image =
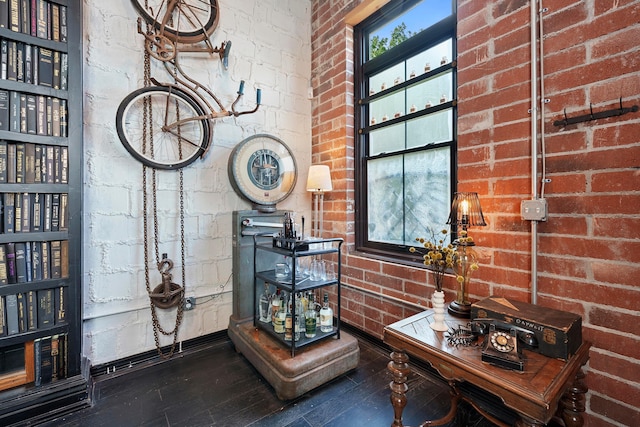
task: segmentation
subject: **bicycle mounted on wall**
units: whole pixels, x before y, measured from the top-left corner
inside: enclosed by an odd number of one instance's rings
[[[172,170],[182,168],[203,157],[209,146],[212,134],[212,120],[224,117],[255,113],[261,104],[261,90],[256,88],[256,107],[250,110],[240,111],[235,108],[243,95],[245,81],[241,81],[236,98],[229,109],[225,108],[220,99],[207,87],[189,76],[181,67],[178,60],[180,52],[200,52],[218,55],[226,70],[231,41],[223,42],[220,47],[214,47],[209,38],[217,26],[219,18],[218,0],[131,0],[142,17],[138,17],[138,32],[145,37],[145,53],[162,62],[166,70],[173,79],[174,83],[162,82],[150,77],[153,86],[143,87],[131,93],[121,102],[116,115],[117,133],[124,146],[133,157],[152,168]],[[144,142],[145,137],[151,141],[149,149]],[[147,24],[147,31],[143,31],[142,18]],[[149,134],[142,135],[147,128]]]
[[[245,81],[241,81],[237,96],[230,109],[226,109],[213,91],[187,75],[178,62],[179,52],[199,52],[218,55],[226,70],[231,42],[223,42],[220,47],[214,47],[209,38],[217,26],[219,18],[218,0],[131,0],[139,15],[136,31],[145,37],[144,87],[136,90],[125,97],[117,110],[116,125],[118,135],[125,149],[143,165],[143,200],[145,283],[150,302],[156,348],[162,358],[172,357],[176,348],[178,332],[183,317],[185,290],[184,185],[183,168],[205,155],[210,144],[214,119],[253,113],[260,107],[261,90],[256,90],[256,105],[252,110],[240,111],[235,107],[243,95]],[[177,170],[179,175],[181,256],[182,266],[182,286],[172,282],[173,261],[164,253],[160,260],[158,232],[157,193],[156,170]],[[147,185],[147,168],[151,168],[151,208],[153,220],[155,259],[157,268],[162,277],[162,283],[152,289],[150,285],[149,262],[149,235]],[[160,82],[150,76],[150,57],[161,61],[174,83]],[[175,327],[171,330],[165,330],[160,324],[156,309],[168,309],[177,306]],[[173,342],[167,355],[162,353],[158,334],[173,335]],[[143,18],[146,25],[143,31]]]

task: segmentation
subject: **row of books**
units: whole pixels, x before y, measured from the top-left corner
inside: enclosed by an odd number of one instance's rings
[[[67,120],[67,100],[48,96],[25,93],[14,91],[0,90],[0,130],[47,136],[66,137],[68,125]]]
[[[68,334],[58,334],[49,337],[45,337],[34,340],[34,385],[37,386],[66,378],[68,373],[67,367],[68,359]]]
[[[6,28],[18,32],[40,38],[63,42],[67,41],[68,32],[67,21],[67,8],[66,6],[44,0],[0,0],[0,28]]]
[[[52,279],[65,278],[69,276],[68,258],[68,241],[64,240],[54,241],[12,242],[0,245],[0,285],[6,285]]]
[[[0,336],[7,336],[49,328],[58,325],[67,323],[66,310],[66,299],[67,287],[61,286],[56,288],[29,291],[22,293],[4,295],[0,297],[2,303],[0,305],[2,328],[0,328]]]
[[[68,55],[65,53],[25,43],[4,39],[0,39],[0,78],[3,79],[44,86],[67,91],[68,83]]]
[[[36,184],[40,183],[53,184],[68,184],[68,147],[19,142],[9,143],[5,140],[0,140],[0,183]]]
[[[0,234],[42,232],[68,231],[68,193],[2,193],[0,200],[1,215]]]

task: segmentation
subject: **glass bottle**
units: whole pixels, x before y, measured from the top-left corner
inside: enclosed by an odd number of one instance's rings
[[[312,338],[316,336],[317,323],[315,305],[314,296],[311,292],[308,297],[308,305],[307,310],[305,313],[305,338]]]
[[[333,332],[333,311],[329,305],[329,297],[328,293],[324,293],[324,301],[322,309],[320,311],[320,328],[321,332]]]
[[[265,281],[264,288],[264,293],[260,296],[259,305],[259,321],[266,323],[270,323],[272,319],[271,310],[271,295],[269,292],[269,285]]]
[[[291,296],[290,298],[285,317],[284,330],[284,340],[287,341],[291,341],[293,338],[293,319],[291,309]]]
[[[280,289],[277,289],[275,294],[273,296],[272,294],[271,305],[271,320],[275,328],[275,325],[277,314],[280,308]]]
[[[276,316],[274,324],[274,332],[281,334],[285,333],[285,326],[286,314],[284,298],[279,300],[280,304],[279,309]]]

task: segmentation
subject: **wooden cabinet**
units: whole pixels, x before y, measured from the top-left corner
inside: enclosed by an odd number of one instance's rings
[[[0,342],[0,358],[11,361],[0,375],[0,424],[10,424],[15,420],[26,419],[71,404],[75,405],[86,399],[86,381],[81,377],[82,287],[81,281],[82,185],[82,109],[81,2],[77,0],[0,1],[0,35],[2,67],[0,77],[0,202],[3,207],[0,224],[0,293],[4,318]]]

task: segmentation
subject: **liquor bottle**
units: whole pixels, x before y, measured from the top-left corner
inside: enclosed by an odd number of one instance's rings
[[[264,288],[264,293],[260,296],[259,305],[259,321],[266,323],[271,323],[271,296],[269,292],[269,285],[265,281]]]
[[[276,333],[283,334],[285,333],[285,325],[286,315],[285,304],[284,299],[280,299],[280,305],[274,324],[274,330]]]
[[[277,289],[276,293],[272,295],[271,304],[271,310],[272,324],[275,325],[277,313],[278,313],[280,306],[280,289]]]
[[[311,292],[308,297],[308,305],[307,310],[305,313],[305,338],[312,338],[316,336],[317,323],[315,306],[314,297]]]
[[[333,311],[329,305],[329,298],[328,293],[324,293],[324,301],[322,309],[320,311],[320,328],[321,332],[333,332]]]
[[[291,296],[289,300],[289,304],[287,307],[286,316],[285,314],[284,339],[286,341],[291,341],[293,338],[293,319],[291,311]]]

